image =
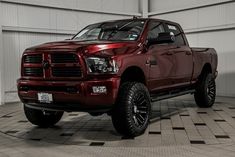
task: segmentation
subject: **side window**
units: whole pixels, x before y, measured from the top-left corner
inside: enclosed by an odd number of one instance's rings
[[[148,34],[147,39],[157,38],[159,33],[165,32],[164,27],[162,23],[155,21],[157,22],[150,22]]]
[[[185,45],[185,43],[182,33],[178,27],[174,25],[168,24],[166,24],[167,27],[169,31],[170,32],[174,33],[176,40],[174,43],[176,45],[181,46]]]

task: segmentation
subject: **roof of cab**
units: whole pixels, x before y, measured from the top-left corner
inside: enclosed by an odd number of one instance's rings
[[[131,20],[136,21],[147,21],[156,20],[161,22],[168,23],[176,25],[180,25],[178,23],[174,22],[161,19],[153,18],[137,18],[133,17],[135,18],[122,19],[114,20],[105,21],[96,23],[96,24],[109,22],[122,21],[133,21]]]

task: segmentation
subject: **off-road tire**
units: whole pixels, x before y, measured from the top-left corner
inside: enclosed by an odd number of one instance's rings
[[[194,93],[194,97],[197,105],[202,108],[208,108],[213,106],[215,101],[216,95],[216,86],[215,79],[214,79],[212,74],[210,73],[204,73],[199,80],[196,86],[196,92]]]
[[[60,111],[44,111],[30,108],[25,105],[24,106],[24,111],[27,119],[33,124],[38,126],[42,128],[46,128],[50,127],[54,125],[58,122],[59,122],[62,117],[64,112]]]
[[[114,108],[112,114],[112,121],[114,126],[118,133],[119,133],[125,137],[135,137],[140,135],[144,133],[148,125],[151,111],[151,102],[148,90],[147,89],[144,84],[135,82],[126,82],[121,85],[119,91],[118,97]]]

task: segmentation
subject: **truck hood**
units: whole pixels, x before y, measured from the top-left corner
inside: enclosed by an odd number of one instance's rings
[[[46,51],[48,52],[57,51],[69,52],[74,51],[88,55],[100,55],[98,54],[107,55],[116,55],[126,53],[133,53],[137,49],[139,48],[138,43],[139,42],[131,41],[119,41],[121,42],[115,41],[83,41],[85,42],[75,41],[70,40],[68,41],[64,41],[52,42],[43,44],[29,48],[26,50],[29,54],[31,52],[36,53],[34,52],[42,53]]]

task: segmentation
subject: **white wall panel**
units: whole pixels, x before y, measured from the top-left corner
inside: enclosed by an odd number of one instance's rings
[[[49,15],[50,19],[49,23],[50,21],[49,28],[52,29],[57,29],[57,10],[54,9],[50,9],[50,14]]]
[[[16,89],[15,85],[16,83],[16,76],[19,76],[19,66],[16,66],[20,64],[20,51],[19,38],[19,34],[17,33],[3,33],[3,42],[4,60],[4,64],[5,80],[4,78],[5,90],[8,91],[15,91]]]
[[[57,29],[66,30],[77,30],[78,28],[78,24],[77,13],[69,11],[64,11],[60,10],[62,11],[57,11],[56,17],[57,21]]]
[[[45,5],[46,4],[47,6],[49,2],[49,5],[56,6],[58,6],[70,8],[76,8],[78,1],[79,0],[51,0],[47,1],[49,0],[44,0],[44,2],[41,2]]]
[[[173,21],[181,24],[181,26],[185,29],[193,29],[198,27],[198,11],[196,10],[190,10],[185,13],[186,12],[180,12],[169,14],[165,14],[156,16],[152,16],[152,17],[162,19]]]
[[[75,10],[92,11],[97,12],[104,12],[109,13],[109,12],[113,13],[122,14],[130,14],[128,13],[135,14],[139,14],[139,5],[138,1],[134,0],[127,0],[129,1],[123,0],[19,0],[2,0],[3,2],[14,3],[31,5],[54,8],[61,8],[70,10],[74,9]]]
[[[132,12],[136,12],[139,13],[140,3],[139,5],[139,0],[124,0],[124,11],[126,12],[130,12],[128,11]]]
[[[196,7],[208,5],[215,4],[217,3],[231,1],[229,0],[163,0],[150,0],[150,12],[156,12],[160,13],[183,9]]]
[[[235,3],[230,3],[232,4],[227,5],[225,10],[227,17],[226,15],[226,20],[227,22],[225,23],[235,23],[235,15],[234,17],[235,13]]]
[[[78,23],[78,27],[79,29],[83,28],[89,24],[94,24],[92,23],[100,22],[102,18],[102,15],[101,14],[87,13],[81,12],[80,14],[79,12],[77,19]],[[105,14],[104,16],[106,16]],[[87,20],[88,19],[90,20]]]
[[[18,8],[18,21],[19,25],[17,26],[24,27],[42,28],[46,28],[50,27],[50,10],[46,8],[38,8],[25,6],[19,5]]]
[[[81,12],[65,10],[46,8],[31,6],[12,4],[3,3],[3,9],[1,13],[2,13],[3,19],[3,26],[11,26],[28,28],[43,29],[65,30],[72,31],[76,31],[84,27],[85,25],[97,22],[100,22],[104,20],[115,19],[130,18],[130,16],[119,15],[105,14],[101,14],[85,12]],[[111,9],[111,4],[112,3],[106,5],[110,5],[106,7]]]
[[[78,0],[77,7],[77,8],[82,9],[86,9],[90,10],[90,9],[94,10],[98,10],[100,11],[104,10],[113,12],[117,11],[118,12],[129,12],[138,13],[139,11],[139,4],[137,0]]]
[[[13,26],[18,26],[18,15],[17,13],[18,9],[17,5],[7,4],[2,4],[2,8],[1,12],[2,18],[2,22],[4,25]]]
[[[214,26],[227,24],[226,21],[226,11],[227,7],[231,4],[224,4],[226,5],[222,5],[210,7],[197,9],[198,11],[198,26],[199,28],[204,27],[209,27]],[[234,21],[230,21],[231,23]]]
[[[182,26],[186,31],[190,30],[194,30],[202,28],[218,27],[222,27],[228,25],[234,25],[235,23],[235,16],[233,16],[235,13],[235,0],[233,3],[229,3],[220,5],[203,8],[188,10],[177,12],[166,14],[151,16],[152,17],[170,20],[180,23]]]
[[[15,97],[16,85],[16,78],[19,78],[20,75],[19,74],[20,69],[18,65],[20,64],[20,54],[19,37],[18,33],[6,34],[8,33],[3,33],[3,42],[4,60],[4,78],[5,92],[8,92],[6,93],[5,94],[5,102],[9,100],[7,99],[11,99],[12,101],[16,101],[17,99],[16,95]]]
[[[102,6],[102,9],[109,11],[115,11],[113,12],[118,11],[123,11],[122,7],[123,9],[124,7],[124,1],[122,0],[117,1],[115,0],[101,0],[104,2],[102,3],[106,5]]]
[[[21,1],[18,0],[18,2],[30,3],[28,4],[32,3],[33,4],[46,5],[51,5],[53,2],[53,0],[19,0]],[[15,2],[15,0],[6,0],[9,2]],[[55,0],[58,1],[59,3],[59,0]]]
[[[163,0],[165,1],[157,0],[150,0],[150,12],[156,12],[154,11],[160,12],[164,12],[172,10],[180,9],[194,5],[196,0]]]
[[[1,14],[0,15],[0,104],[1,106],[4,102],[4,94],[5,96],[4,91],[4,78],[3,74],[4,76],[3,65],[4,67],[3,62],[4,58],[3,57],[3,49],[2,38],[3,40],[2,33],[2,26],[1,28],[2,24],[2,14]],[[0,2],[0,14],[1,12],[2,10],[2,6]]]
[[[100,10],[102,10],[102,3],[103,5],[102,0],[77,0],[77,8],[84,9]]]

